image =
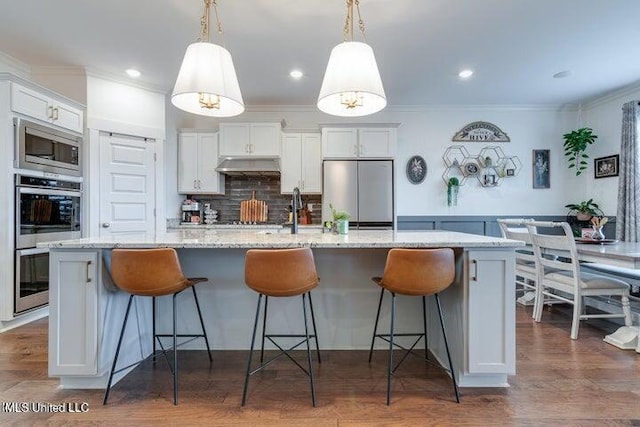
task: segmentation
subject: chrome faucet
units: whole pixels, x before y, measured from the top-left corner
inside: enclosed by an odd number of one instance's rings
[[[298,218],[297,213],[298,209],[302,208],[302,200],[299,188],[295,187],[292,193],[292,221],[291,234],[298,234]]]

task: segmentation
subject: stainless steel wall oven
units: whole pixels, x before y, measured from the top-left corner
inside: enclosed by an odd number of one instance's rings
[[[67,180],[19,175],[15,175],[15,249],[15,313],[19,313],[48,303],[49,275],[49,257],[47,249],[36,248],[37,243],[51,241],[72,239],[81,237],[81,183]]]

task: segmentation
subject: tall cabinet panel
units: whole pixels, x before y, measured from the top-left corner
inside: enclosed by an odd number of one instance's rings
[[[224,175],[217,173],[215,170],[218,163],[218,134],[213,132],[196,132],[184,131],[179,134],[178,151],[178,192],[182,194],[224,194]]]
[[[289,133],[283,134],[282,141],[281,168],[281,194],[291,193],[294,187],[298,187],[303,194],[321,194],[322,190],[322,164],[320,135],[316,133]]]

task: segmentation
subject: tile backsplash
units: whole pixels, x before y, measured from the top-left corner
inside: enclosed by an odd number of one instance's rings
[[[284,195],[280,193],[280,176],[225,176],[225,195],[195,195],[191,197],[203,203],[210,203],[212,208],[218,211],[218,222],[223,223],[231,222],[240,220],[240,201],[251,199],[254,190],[256,199],[266,201],[269,211],[267,222],[271,224],[282,224],[288,220],[288,208],[291,203],[291,195]],[[313,210],[311,214],[312,224],[321,224],[322,200],[322,195],[302,195],[304,205],[313,204]]]

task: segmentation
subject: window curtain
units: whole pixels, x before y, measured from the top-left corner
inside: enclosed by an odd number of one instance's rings
[[[620,171],[619,175],[617,209],[616,228],[616,237],[622,241],[635,242],[640,241],[640,117],[640,101],[634,101],[623,104],[623,111],[620,156]]]

